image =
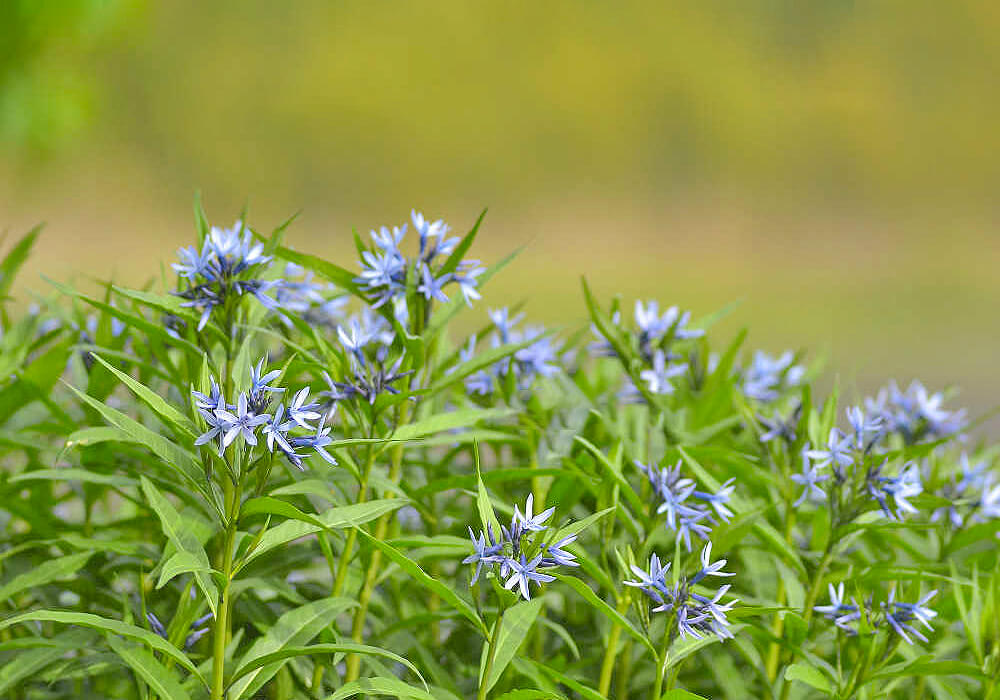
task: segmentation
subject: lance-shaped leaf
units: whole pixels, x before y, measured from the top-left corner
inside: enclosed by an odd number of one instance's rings
[[[210,573],[212,568],[204,548],[190,527],[186,526],[183,519],[171,503],[155,486],[150,480],[143,476],[141,480],[142,489],[151,507],[160,519],[162,530],[169,540],[180,552],[184,552],[189,565],[185,570],[193,574],[198,585],[204,594],[211,610],[215,614],[218,594],[217,589]],[[181,573],[179,565],[177,570],[173,575]]]
[[[158,635],[134,625],[88,613],[41,609],[27,612],[0,621],[0,631],[13,625],[31,621],[50,622],[86,627],[137,640],[164,654],[186,669],[207,688],[207,682],[194,665],[183,652]]]
[[[540,611],[544,599],[539,597],[534,599],[520,602],[504,611],[503,617],[500,623],[500,630],[496,637],[496,648],[494,652],[494,660],[488,677],[484,678],[486,655],[482,656],[479,674],[480,684],[485,686],[488,692],[495,685],[529,633]]]
[[[278,672],[285,659],[278,658],[262,666],[249,669],[258,659],[290,647],[300,647],[306,644],[323,630],[330,626],[339,613],[358,604],[348,598],[324,598],[290,610],[276,620],[263,637],[256,640],[239,661],[238,668],[247,668],[232,684],[227,697],[236,700],[251,696]]]
[[[112,635],[107,635],[107,641],[113,650],[154,692],[161,700],[190,700],[190,696],[183,688],[172,672],[170,671],[143,647],[126,642]]]

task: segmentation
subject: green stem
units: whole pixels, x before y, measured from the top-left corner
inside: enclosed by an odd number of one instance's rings
[[[773,683],[777,676],[780,659],[781,646],[777,640],[783,636],[784,616],[776,611],[772,625],[772,631],[776,639],[770,646],[766,663],[767,678]],[[785,537],[787,543],[792,544],[792,534],[795,522],[795,512],[791,506],[790,501],[786,500]],[[786,600],[787,590],[784,579],[779,579],[779,586],[776,599],[778,606],[783,606]]]
[[[609,692],[615,663],[618,653],[618,644],[622,630],[621,626],[617,624],[613,624],[608,640],[607,645],[603,659],[600,673],[598,690],[602,696],[607,697]],[[628,599],[624,597],[618,603],[617,609],[620,614],[624,614],[628,608]]]
[[[876,647],[878,646],[878,638],[874,637],[863,662],[857,666],[852,674],[847,690],[841,697],[845,699],[852,698],[859,688],[875,654]]]
[[[357,538],[357,531],[353,528],[348,532],[338,565],[336,575],[332,589],[332,595],[335,597],[341,594],[345,585],[347,572]],[[366,463],[362,473],[357,503],[365,503],[368,498],[368,484],[374,461],[374,450],[370,444],[367,451]]]
[[[657,664],[656,677],[649,700],[660,700],[663,690],[663,684],[667,657],[673,636],[673,618],[671,618],[668,629],[664,631],[664,637],[660,653],[656,660]]]
[[[505,609],[502,606],[499,611],[497,619],[488,642],[489,646],[487,655],[487,659],[481,683],[477,695],[477,700],[485,700],[488,693],[488,681],[493,669],[495,658],[498,639]]]
[[[833,557],[833,551],[834,533],[832,533],[819,565],[811,581],[810,588],[804,603],[803,618],[807,629],[813,613],[813,609],[819,594],[825,573]],[[782,688],[781,696],[781,700],[787,700],[791,690],[791,683],[785,681]]]
[[[823,557],[813,578],[811,586],[804,604],[803,617],[807,627],[813,614],[813,610],[821,588],[824,575],[833,557],[832,536],[827,546]]]
[[[240,489],[226,478],[223,481],[225,498],[228,512],[230,513],[222,556],[222,574],[225,582],[217,609],[213,634],[213,654],[211,700],[223,700],[225,696],[224,675],[225,653],[231,633],[231,621],[230,617],[231,607],[230,587],[233,568],[233,557],[240,503]]]
[[[617,677],[616,690],[617,692],[616,697],[627,698],[630,688],[630,684],[632,665],[632,651],[633,641],[631,637],[626,640],[620,657],[619,670]]]
[[[364,627],[371,596],[378,577],[381,561],[381,550],[373,550],[361,592],[358,600],[359,604],[355,614],[352,626],[352,640],[356,643],[362,643]],[[392,484],[398,484],[401,472],[403,445],[398,445],[393,451],[389,479]],[[347,657],[346,666],[345,682],[351,682],[359,677],[361,657],[355,653]],[[392,513],[386,513],[379,518],[376,524],[374,536],[377,540],[384,540]],[[405,424],[409,414],[409,404],[404,404],[401,409],[397,425]]]

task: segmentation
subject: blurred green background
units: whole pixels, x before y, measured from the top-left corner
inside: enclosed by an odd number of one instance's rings
[[[585,273],[600,293],[655,297],[705,313],[739,300],[723,330],[750,325],[750,345],[776,351],[788,346],[827,354],[846,389],[871,390],[889,377],[962,387],[961,402],[981,411],[998,404],[1000,389],[1000,243],[996,197],[1000,184],[1000,5],[966,0],[944,3],[763,0],[676,2],[334,2],[67,0],[1,0],[0,5],[0,227],[16,233],[43,219],[49,224],[21,286],[44,290],[40,272],[65,280],[76,272],[140,283],[192,237],[191,196],[200,189],[213,222],[227,224],[249,202],[252,224],[266,229],[301,209],[290,239],[300,248],[350,261],[350,232],[403,221],[413,206],[464,230],[483,206],[491,207],[478,251],[487,262],[528,243],[519,261],[490,286],[489,306],[527,298],[531,317],[572,326],[584,318],[577,277]]]

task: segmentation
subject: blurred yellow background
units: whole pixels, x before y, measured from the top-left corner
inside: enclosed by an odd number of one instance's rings
[[[960,402],[982,411],[999,403],[1000,387],[1000,243],[996,194],[1000,189],[1000,5],[972,0],[943,3],[763,0],[680,2],[337,2],[62,0],[1,0],[0,5],[0,227],[17,234],[42,219],[49,224],[20,287],[44,290],[40,272],[64,280],[76,272],[140,283],[192,237],[192,193],[200,189],[213,222],[228,225],[248,202],[253,225],[267,229],[301,208],[290,242],[353,267],[349,232],[404,221],[413,206],[465,230],[483,206],[491,208],[477,251],[488,262],[525,243],[522,257],[489,287],[484,306],[527,299],[531,317],[573,327],[585,318],[577,278],[585,273],[601,294],[654,297],[707,313],[731,301],[741,302],[722,330],[751,326],[750,345],[776,351],[787,346],[824,354],[847,390],[871,390],[889,377],[962,387]]]

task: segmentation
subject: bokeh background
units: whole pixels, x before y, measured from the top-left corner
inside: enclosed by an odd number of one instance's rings
[[[962,389],[958,401],[980,413],[1000,403],[1000,245],[997,194],[1000,190],[1000,9],[995,2],[956,0],[946,3],[761,0],[678,2],[421,2],[299,1],[1,0],[0,5],[0,228],[17,234],[43,219],[48,225],[19,289],[46,290],[40,273],[62,279],[85,274],[139,284],[193,236],[190,202],[199,189],[214,223],[227,224],[249,203],[251,224],[266,229],[301,209],[289,239],[302,249],[351,261],[350,232],[404,221],[413,206],[465,230],[484,206],[490,209],[477,251],[488,262],[526,243],[519,260],[489,286],[488,305],[526,300],[532,318],[573,327],[585,319],[578,278],[585,273],[602,296],[655,297],[705,313],[739,301],[720,331],[751,327],[750,346],[776,351],[790,346],[823,355],[846,391],[871,391],[889,377]]]

